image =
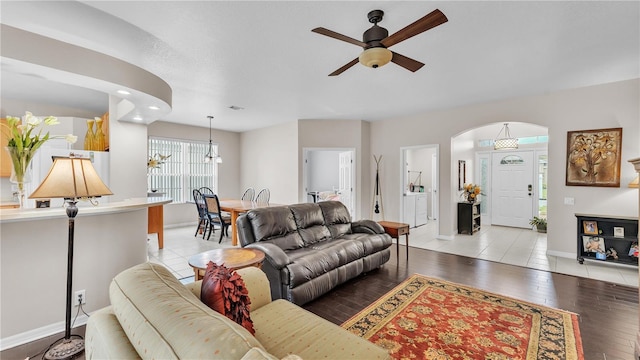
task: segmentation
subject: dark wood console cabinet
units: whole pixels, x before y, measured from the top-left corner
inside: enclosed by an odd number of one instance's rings
[[[481,226],[480,202],[473,203],[465,202],[458,202],[458,234],[467,234],[471,235],[476,232],[480,230]]]
[[[634,266],[638,267],[638,257],[630,255],[631,249],[638,247],[638,219],[631,217],[611,217],[600,215],[576,214],[577,220],[577,261],[582,264],[586,260],[590,260]],[[617,257],[611,256],[611,249],[614,249]]]

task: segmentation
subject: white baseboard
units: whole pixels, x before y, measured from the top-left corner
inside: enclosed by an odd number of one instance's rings
[[[438,234],[436,237],[436,239],[441,240],[446,240],[450,241],[455,239],[454,235],[446,235]]]
[[[564,258],[575,259],[577,258],[576,254],[572,252],[564,252],[551,250],[547,250],[546,254],[552,256],[560,257]]]
[[[47,337],[65,331],[65,322],[61,321],[53,324],[48,325],[4,338],[0,338],[0,351],[2,351]],[[89,317],[83,314],[78,316],[75,322],[74,328],[87,324],[88,318]]]

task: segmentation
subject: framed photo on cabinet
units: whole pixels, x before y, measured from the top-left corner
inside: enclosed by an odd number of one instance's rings
[[[584,234],[596,235],[598,234],[598,230],[597,221],[583,221],[583,229]]]

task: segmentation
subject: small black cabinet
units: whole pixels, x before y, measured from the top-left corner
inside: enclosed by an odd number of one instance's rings
[[[638,266],[638,257],[633,255],[632,249],[637,249],[638,243],[638,219],[630,217],[611,217],[596,215],[580,214],[576,214],[577,220],[577,260],[582,264],[585,260],[589,260],[621,264],[625,265]],[[612,248],[617,254],[617,260],[612,256],[607,256],[607,253],[611,253]]]
[[[481,224],[480,203],[478,202],[473,203],[467,202],[458,202],[458,234],[468,234],[470,235],[480,230]]]

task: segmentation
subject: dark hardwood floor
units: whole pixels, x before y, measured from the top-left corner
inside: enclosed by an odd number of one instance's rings
[[[410,248],[409,260],[405,261],[405,248],[401,245],[399,262],[396,261],[395,246],[392,246],[391,260],[381,268],[346,283],[320,298],[303,306],[308,310],[338,325],[344,322],[407,278],[412,274],[417,273],[475,287],[500,294],[531,302],[578,313],[580,317],[580,328],[586,360],[634,360],[635,338],[639,327],[638,320],[639,304],[638,289],[595,280],[548,272],[415,248]],[[12,359],[21,360],[44,349],[63,334],[0,352],[0,359]],[[84,326],[76,330],[83,336]],[[84,353],[78,359],[84,359]]]
[[[634,347],[639,325],[639,300],[638,289],[600,281],[487,261],[415,248],[410,248],[409,261],[405,260],[405,249],[400,247],[400,261],[396,261],[395,247],[392,247],[391,260],[381,268],[344,284],[322,297],[304,305],[304,308],[338,325],[344,322],[397,285],[412,274],[417,273],[475,287],[530,302],[574,312],[580,315],[580,327],[585,359],[590,360],[634,359]]]

